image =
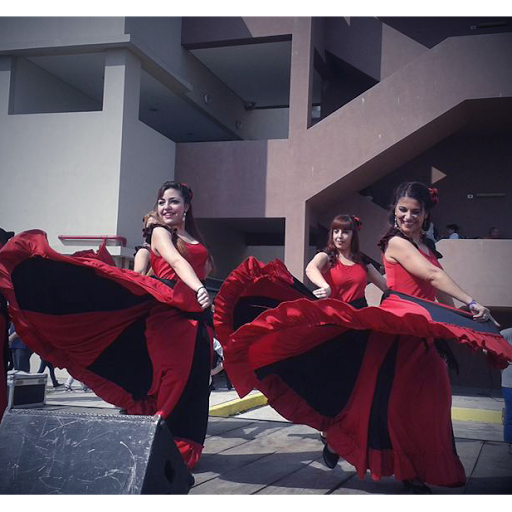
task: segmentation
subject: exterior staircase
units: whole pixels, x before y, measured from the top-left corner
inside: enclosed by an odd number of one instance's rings
[[[463,127],[468,121],[471,102],[512,98],[512,33],[448,38],[433,48],[418,52],[417,57],[384,78],[378,83],[310,128],[291,113],[295,109],[303,109],[307,98],[297,99],[300,79],[292,72],[289,139],[284,140],[211,142],[178,145],[176,157],[176,178],[185,177],[199,199],[196,213],[198,217],[219,218],[281,217],[286,219],[285,262],[295,275],[301,276],[304,268],[309,225],[314,225],[315,219],[330,207],[371,184]],[[236,180],[240,198],[228,199],[223,183]],[[292,54],[296,54],[306,46],[298,33],[293,35]],[[304,59],[310,59],[311,54],[303,54]]]

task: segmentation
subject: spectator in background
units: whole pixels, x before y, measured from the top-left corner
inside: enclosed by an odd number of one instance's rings
[[[502,392],[505,404],[504,417],[504,442],[509,443],[509,452],[512,453],[512,364],[509,363],[509,365],[507,369],[502,370]],[[512,327],[501,331],[502,336],[506,339],[509,344],[512,345]]]
[[[9,332],[10,318],[8,312],[8,306],[5,298],[0,292],[0,421],[7,406],[7,379],[6,381],[7,372],[12,366],[12,359],[9,347]],[[0,228],[0,249],[4,246],[11,237],[14,236],[14,232],[10,231],[6,231],[2,228]]]
[[[490,239],[501,239],[502,237],[499,228],[495,227],[491,227],[488,232],[488,236],[485,238]]]
[[[64,385],[64,384],[58,382],[57,378],[56,378],[54,369],[53,365],[49,362],[41,358],[41,361],[39,369],[37,373],[44,373],[46,367],[47,368],[49,369],[50,376],[54,388],[58,388]]]
[[[446,237],[449,239],[459,239],[464,238],[460,235],[459,230],[460,232],[460,227],[456,224],[450,224],[446,226],[448,236]]]
[[[9,331],[9,341],[14,369],[18,371],[22,371],[30,373],[30,358],[33,352],[30,348],[28,348],[18,335],[16,332],[13,324],[11,324]]]
[[[437,242],[439,239],[439,234],[432,221],[431,221],[428,228],[425,232],[425,236],[430,239],[434,242]]]
[[[75,380],[72,376],[69,376],[65,384],[65,391],[73,391],[72,386],[72,385]],[[86,385],[81,382],[77,381],[81,386],[82,390],[82,391],[86,392],[90,390],[89,389]]]

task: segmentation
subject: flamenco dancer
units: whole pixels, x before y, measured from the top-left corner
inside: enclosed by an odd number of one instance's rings
[[[152,266],[159,279],[142,275],[107,263],[105,255],[86,252],[67,257],[50,248],[44,232],[37,230],[27,231],[11,239],[0,251],[0,290],[7,298],[17,332],[34,351],[57,367],[66,368],[72,376],[94,391],[102,399],[123,409],[129,414],[155,415],[164,419],[171,432],[187,466],[192,469],[200,457],[205,436],[208,415],[209,379],[211,359],[212,325],[209,296],[201,280],[206,276],[209,254],[199,240],[192,213],[192,192],[186,185],[167,181],[158,192],[156,209],[162,220],[161,226],[152,229]]]
[[[357,309],[343,301],[331,298],[314,301],[304,297],[295,299],[297,285],[282,264],[274,262],[265,266],[253,260],[245,261],[226,280],[216,299],[215,318],[216,333],[224,348],[225,367],[240,397],[256,388],[264,393],[270,405],[292,422],[306,424],[327,434],[323,455],[328,467],[334,467],[340,455],[355,467],[361,479],[369,471],[373,480],[393,475],[414,493],[431,493],[428,484],[452,487],[464,485],[466,479],[463,467],[456,453],[451,422],[451,391],[446,365],[437,348],[436,339],[452,339],[475,350],[485,349],[490,363],[501,369],[512,359],[512,350],[500,334],[488,310],[457,286],[442,269],[432,249],[426,243],[422,228],[427,225],[437,197],[422,183],[408,182],[398,187],[390,215],[390,228],[381,241],[389,289],[380,306]],[[469,313],[435,302],[436,296],[455,298],[469,305]],[[260,314],[256,315],[256,305],[260,305]]]
[[[156,223],[149,225],[147,242],[151,245],[151,264],[155,277],[166,283],[183,282],[195,295],[194,305],[198,304],[204,312],[183,314],[179,321],[174,321],[172,328],[173,343],[163,347],[158,346],[158,362],[152,361],[159,366],[164,377],[159,392],[165,397],[176,395],[176,376],[167,373],[178,370],[177,374],[184,382],[188,374],[188,381],[167,423],[186,462],[192,467],[199,458],[206,435],[209,408],[210,374],[213,355],[213,318],[211,310],[212,303],[207,290],[203,283],[207,276],[213,269],[213,261],[193,217],[192,206],[193,191],[184,183],[169,181],[164,183],[158,192],[158,200],[155,208],[158,218],[162,220],[161,224]],[[164,398],[163,405],[168,398]]]
[[[315,255],[306,268],[306,274],[310,281],[318,287],[313,293],[317,298],[332,297],[348,303],[358,308],[364,307],[368,305],[365,298],[365,289],[368,282],[372,282],[383,291],[387,290],[386,280],[360,251],[359,246],[359,234],[362,224],[360,219],[352,215],[338,215],[332,220],[329,232],[327,248]]]

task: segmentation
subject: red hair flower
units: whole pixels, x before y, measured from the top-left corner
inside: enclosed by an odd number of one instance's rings
[[[362,226],[362,222],[360,218],[356,216],[352,216],[352,218],[358,230],[360,230]]]
[[[438,189],[436,188],[429,188],[430,196],[432,204],[435,205],[439,203],[439,196]]]

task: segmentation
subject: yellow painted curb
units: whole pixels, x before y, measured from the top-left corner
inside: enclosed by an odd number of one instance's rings
[[[262,393],[256,393],[240,399],[232,400],[209,408],[209,415],[213,416],[226,417],[257,407],[267,405],[267,399]],[[502,412],[500,411],[472,408],[452,407],[451,414],[453,421],[464,421],[495,424],[502,425]]]
[[[227,417],[251,409],[255,407],[262,406],[267,404],[267,399],[262,393],[256,393],[240,399],[231,400],[231,401],[216,405],[209,408],[209,415]]]
[[[502,425],[502,412],[500,411],[482,409],[468,408],[452,407],[452,420],[457,421],[465,421],[497,424]]]

